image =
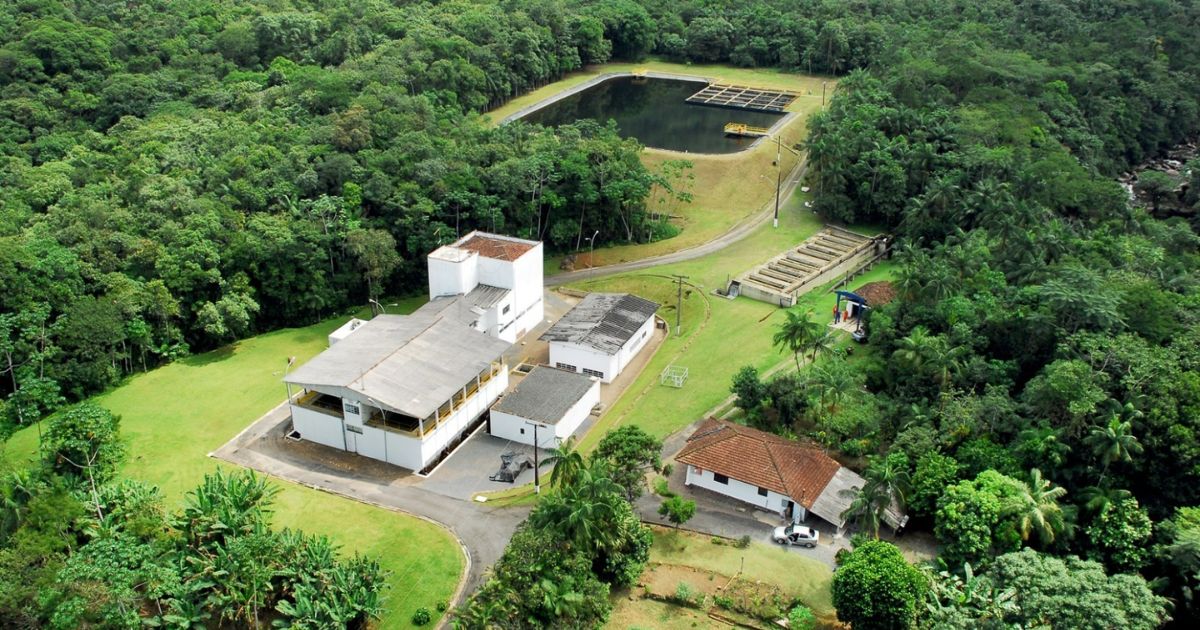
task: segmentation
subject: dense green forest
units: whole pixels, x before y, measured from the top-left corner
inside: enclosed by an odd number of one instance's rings
[[[166,360],[274,327],[309,322],[376,294],[420,289],[426,251],[474,227],[546,239],[556,250],[577,247],[586,230],[600,229],[604,243],[669,237],[673,230],[654,210],[673,180],[640,165],[638,144],[591,122],[551,131],[519,124],[490,129],[478,113],[589,63],[656,55],[675,60],[771,67],[842,77],[829,109],[814,118],[807,146],[816,210],[831,220],[884,223],[899,236],[900,300],[872,314],[867,367],[833,358],[816,371],[766,383],[743,374],[738,389],[751,420],[782,431],[800,429],[869,464],[855,512],[866,530],[877,526],[879,508],[895,497],[942,542],[941,567],[918,573],[881,543],[863,544],[839,568],[833,598],[853,627],[1139,627],[1194,622],[1200,577],[1200,285],[1195,214],[1200,204],[1200,169],[1193,165],[1189,193],[1164,210],[1133,205],[1113,177],[1200,131],[1200,9],[1188,1],[949,0],[612,2],[153,1],[132,3],[28,1],[0,5],[0,388],[5,431]],[[646,549],[600,464],[531,520],[460,623],[479,627],[503,619],[573,627],[605,619],[608,584],[628,584]],[[6,589],[0,612],[21,625],[128,622],[134,601],[169,605],[174,596],[133,574],[117,609],[87,609],[71,585],[96,582],[83,551],[113,553],[95,542],[131,540],[171,562],[212,553],[174,516],[153,540],[97,535],[89,513],[102,502],[79,472],[50,457],[35,484],[5,483],[0,524],[0,580],[21,585],[28,574],[59,589],[43,600],[27,589]],[[579,544],[591,524],[555,521],[573,500],[600,507],[615,535],[606,548]],[[529,550],[552,546],[561,551],[543,576],[529,571]],[[519,587],[566,575],[573,579],[524,602]],[[263,606],[298,601],[295,581],[282,580]],[[258,528],[258,544],[303,547]],[[606,564],[617,546],[631,555],[619,571]],[[1179,183],[1146,178],[1161,197]],[[353,579],[378,579],[356,559]],[[345,618],[359,621],[372,614],[370,601]],[[39,548],[57,563],[32,566]]]

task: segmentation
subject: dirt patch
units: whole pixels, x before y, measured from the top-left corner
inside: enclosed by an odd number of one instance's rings
[[[646,598],[683,608],[684,597],[690,601],[686,609],[709,614],[709,621],[718,625],[767,629],[775,627],[772,620],[784,617],[789,609],[798,603],[793,597],[787,595],[780,586],[766,582],[725,575],[698,568],[673,564],[651,563],[641,577],[637,591]],[[818,628],[825,630],[839,630],[847,627],[837,621],[835,616],[818,617]],[[625,595],[630,599],[639,596],[636,592]]]

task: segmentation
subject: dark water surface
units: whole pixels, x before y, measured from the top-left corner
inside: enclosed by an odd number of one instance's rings
[[[685,99],[705,86],[702,82],[661,79],[635,81],[633,77],[615,77],[528,114],[521,119],[528,122],[551,126],[573,123],[577,120],[591,118],[603,123],[610,119],[615,120],[622,137],[633,137],[649,147],[699,153],[732,153],[749,147],[755,139],[724,136],[724,125],[730,122],[745,123],[754,126],[769,127],[781,118],[780,114],[688,104]]]

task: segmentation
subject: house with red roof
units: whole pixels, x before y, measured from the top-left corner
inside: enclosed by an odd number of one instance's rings
[[[794,440],[722,420],[708,419],[701,423],[674,460],[687,466],[685,483],[689,486],[703,488],[782,516],[798,523],[804,521],[812,514],[842,529],[847,523],[842,516],[853,500],[855,490],[862,488],[865,482],[862,477],[841,465],[816,444]],[[906,519],[894,504],[884,515],[884,520],[893,527],[901,526]]]

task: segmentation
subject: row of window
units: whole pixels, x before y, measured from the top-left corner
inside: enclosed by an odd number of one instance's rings
[[[729,476],[713,472],[713,480],[717,483],[725,485],[729,484]],[[764,497],[768,497],[768,489],[759,487],[757,490],[758,495]]]
[[[581,371],[576,366],[560,362],[556,362],[555,366],[559,369],[567,370],[573,372]],[[586,368],[582,368],[582,372],[587,375],[597,377],[603,379],[605,374],[602,372]]]

